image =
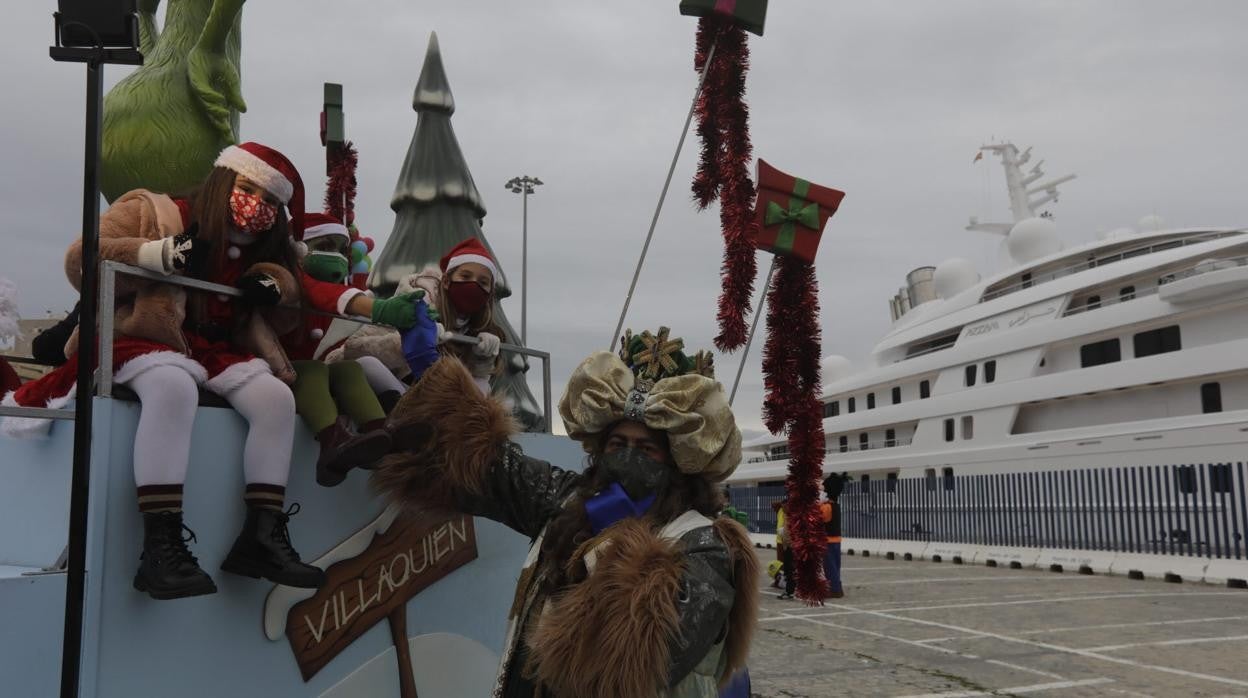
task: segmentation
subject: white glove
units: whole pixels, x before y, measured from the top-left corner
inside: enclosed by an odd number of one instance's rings
[[[171,260],[173,238],[163,238],[143,243],[139,246],[137,253],[137,266],[155,272],[167,275],[173,271]]]
[[[437,339],[437,343],[440,344],[446,343],[453,335],[453,333],[447,330],[441,322],[436,322]]]
[[[478,336],[479,341],[473,348],[473,354],[480,357],[487,358],[494,358],[499,354],[501,342],[498,336],[487,332],[481,332]]]

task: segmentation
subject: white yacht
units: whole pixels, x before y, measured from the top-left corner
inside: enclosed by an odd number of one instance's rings
[[[998,156],[1004,166],[1014,222],[995,224],[972,219],[968,229],[1004,234],[1013,267],[983,280],[967,260],[953,259],[913,271],[891,302],[893,326],[872,350],[868,366],[851,371],[847,359],[825,358],[823,410],[827,450],[823,472],[847,472],[857,481],[966,476],[1202,463],[1226,463],[1241,459],[1248,436],[1248,232],[1241,228],[1161,229],[1157,217],[1142,218],[1139,231],[1119,229],[1097,241],[1063,250],[1054,222],[1039,208],[1057,199],[1057,187],[1075,175],[1043,182],[1042,161],[1024,172],[1031,153],[1006,143],[983,146],[980,153]],[[747,443],[747,463],[733,475],[732,485],[776,491],[789,466],[785,436],[776,434]]]

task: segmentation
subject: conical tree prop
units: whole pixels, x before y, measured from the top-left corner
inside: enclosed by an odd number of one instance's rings
[[[443,254],[460,241],[474,236],[491,249],[480,227],[486,211],[451,125],[455,104],[444,69],[436,34],[432,33],[412,105],[419,116],[415,133],[405,159],[391,204],[397,216],[391,234],[373,268],[368,285],[380,296],[392,295],[400,280],[430,264],[436,264]],[[511,356],[505,361],[503,373],[493,379],[493,394],[511,401],[518,417],[527,428],[543,427],[545,417],[524,380],[529,363],[521,356]],[[507,320],[499,301],[511,295],[505,276],[495,281],[494,318],[505,333],[503,342],[519,344],[518,335]]]

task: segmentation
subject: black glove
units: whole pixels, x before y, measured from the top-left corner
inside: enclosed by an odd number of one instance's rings
[[[212,245],[210,241],[198,238],[198,223],[192,223],[185,231],[173,237],[170,250],[172,268],[191,276],[198,276],[207,262]]]
[[[266,273],[253,273],[242,276],[238,281],[237,288],[242,291],[244,300],[254,306],[275,306],[281,301],[281,293],[277,279]]]

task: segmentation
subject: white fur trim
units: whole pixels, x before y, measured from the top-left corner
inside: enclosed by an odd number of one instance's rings
[[[150,369],[162,366],[176,366],[186,371],[198,385],[203,385],[208,378],[207,371],[203,365],[186,355],[175,351],[156,351],[134,357],[118,368],[114,374],[113,381],[118,384],[125,384]]]
[[[311,239],[335,235],[350,239],[350,235],[346,226],[339,223],[327,223],[305,228],[303,236],[304,241]]]
[[[278,198],[284,204],[288,204],[294,192],[293,185],[281,172],[253,154],[237,146],[231,145],[222,151],[214,163],[215,166],[226,167],[247,178]]]
[[[204,385],[206,390],[227,398],[234,391],[242,387],[256,377],[262,375],[272,375],[272,371],[269,365],[265,360],[258,358],[253,359],[230,366],[215,377],[208,380]]]
[[[55,420],[44,418],[37,418],[5,416],[0,421],[0,435],[17,439],[43,439],[49,436],[52,424]],[[59,409],[64,407],[76,397],[76,383],[69,388],[68,394],[49,399],[44,407],[51,409]],[[15,401],[15,391],[9,391],[0,403],[7,407],[23,407]]]
[[[360,288],[348,288],[337,298],[337,313],[340,315],[347,315],[347,307],[351,301],[357,296],[365,294]]]
[[[138,247],[137,256],[137,263],[139,267],[162,274],[169,274],[171,270],[166,263],[166,254],[172,238],[163,238],[143,243]]]
[[[470,254],[463,254],[451,258],[448,262],[446,270],[448,274],[455,268],[466,263],[476,263],[486,267],[491,273],[496,283],[499,278],[499,273],[495,264],[491,259],[482,255]]]

